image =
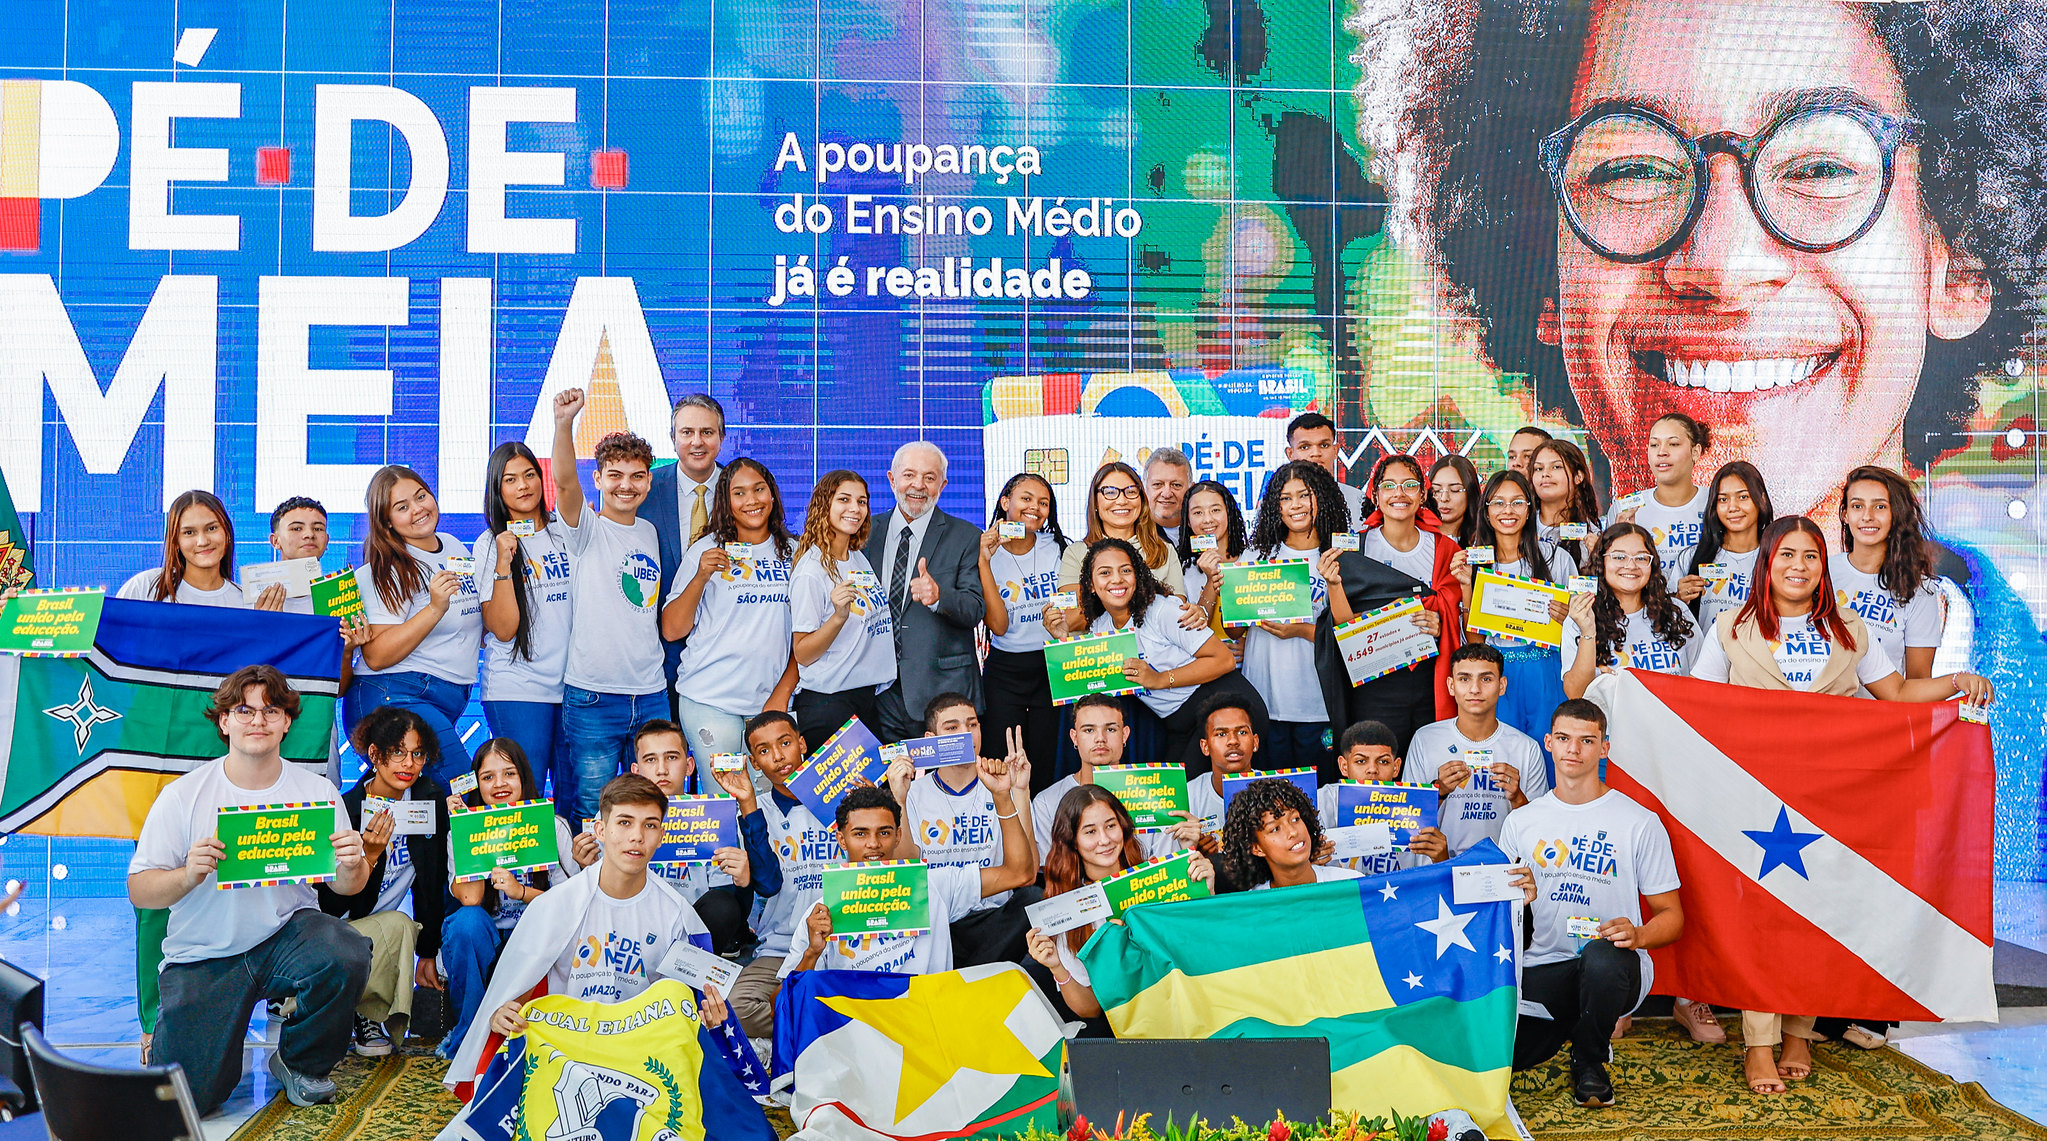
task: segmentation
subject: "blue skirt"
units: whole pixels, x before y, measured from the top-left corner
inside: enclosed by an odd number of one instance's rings
[[[1541,743],[1548,733],[1552,714],[1566,698],[1561,679],[1561,657],[1559,649],[1531,643],[1496,647],[1505,659],[1504,676],[1508,686],[1498,706],[1497,716],[1501,720]],[[1552,788],[1555,781],[1553,763],[1545,749],[1544,758]]]

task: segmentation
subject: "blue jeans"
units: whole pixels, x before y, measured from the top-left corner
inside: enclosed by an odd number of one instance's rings
[[[665,694],[627,695],[595,692],[565,685],[562,712],[561,735],[572,779],[569,787],[558,791],[558,798],[572,804],[571,824],[597,817],[602,787],[620,771],[621,762],[629,764],[633,731],[644,721],[665,717],[669,711]]]
[[[679,696],[677,703],[680,724],[684,730],[687,749],[696,761],[695,779],[700,789],[711,790],[714,786],[708,763],[710,757],[722,753],[750,754],[745,738],[746,718]],[[759,769],[749,766],[757,796],[765,796],[768,783]]]
[[[572,784],[561,734],[561,706],[557,703],[487,700],[482,703],[491,736],[507,738],[517,742],[525,752],[536,779],[548,781],[551,796],[555,797],[557,813],[566,817],[569,809],[560,792]]]
[[[344,729],[352,736],[355,725],[372,711],[388,704],[417,713],[435,733],[440,757],[427,774],[444,786],[457,774],[469,772],[472,760],[456,725],[468,702],[471,689],[422,672],[405,671],[372,675],[356,675],[344,700]]]
[[[474,1020],[507,933],[497,929],[495,917],[479,905],[455,907],[443,921],[440,961],[447,976],[451,1002],[456,1012],[455,1021],[443,1039],[440,1049],[442,1057],[453,1057]]]

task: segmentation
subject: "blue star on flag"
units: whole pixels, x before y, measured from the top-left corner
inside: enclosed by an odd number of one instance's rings
[[[1803,877],[1809,879],[1803,860],[1802,852],[1809,845],[1822,838],[1824,833],[1802,833],[1794,830],[1788,816],[1788,807],[1780,805],[1779,815],[1773,828],[1768,831],[1744,830],[1743,834],[1763,848],[1762,865],[1756,876],[1759,881],[1780,865]]]

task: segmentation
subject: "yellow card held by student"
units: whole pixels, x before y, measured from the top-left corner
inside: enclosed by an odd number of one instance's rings
[[[1469,603],[1467,625],[1470,630],[1508,636],[1552,647],[1562,647],[1562,623],[1551,619],[1550,600],[1568,605],[1570,591],[1555,584],[1477,569],[1473,578],[1473,596]]]

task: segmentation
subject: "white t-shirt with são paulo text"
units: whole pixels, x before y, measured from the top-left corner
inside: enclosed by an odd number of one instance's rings
[[[1292,723],[1320,723],[1328,720],[1320,679],[1315,668],[1313,639],[1280,637],[1255,626],[1246,637],[1242,667],[1244,676],[1265,701],[1271,720]],[[1315,617],[1328,610],[1327,583],[1319,571],[1320,549],[1297,549],[1283,545],[1271,552],[1248,549],[1238,562],[1309,562]]]
[[[1941,642],[1945,618],[1944,604],[1935,578],[1927,576],[1914,596],[1902,602],[1882,585],[1877,575],[1867,574],[1855,568],[1844,553],[1831,555],[1828,568],[1838,604],[1855,612],[1869,628],[1875,640],[1902,675],[1906,648],[1937,648]]]
[[[172,599],[163,600],[189,605],[242,608],[249,607],[249,601],[239,585],[233,581],[224,579],[221,586],[212,590],[202,590],[182,580]],[[162,572],[160,568],[152,568],[133,575],[118,588],[114,597],[131,600],[155,601],[154,592]],[[311,613],[309,604],[306,613]]]
[[[1689,636],[1676,646],[1656,636],[1646,607],[1625,616],[1622,644],[1614,649],[1614,661],[1607,663],[1619,669],[1633,668],[1656,673],[1687,674],[1697,655],[1703,629],[1687,610],[1683,615],[1691,627]],[[1566,618],[1562,626],[1561,672],[1567,674],[1576,659],[1578,628],[1573,619]],[[1597,663],[1597,645],[1589,642],[1586,648]]]
[[[1700,540],[1705,512],[1711,495],[1710,487],[1700,486],[1687,502],[1677,507],[1667,507],[1657,500],[1653,489],[1643,492],[1647,500],[1635,511],[1633,522],[1649,531],[1654,538],[1659,561],[1668,589],[1675,591],[1677,584],[1685,575],[1693,552]],[[1610,511],[1606,522],[1610,527],[1618,515],[1619,511]]]
[[[969,775],[964,788],[952,789],[942,781],[939,769],[918,774],[908,790],[904,807],[905,825],[910,828],[926,864],[978,868],[998,867],[1004,860],[1004,846],[993,793],[974,775]],[[982,910],[1007,903],[1009,891],[977,901],[970,910]]]
[[[928,870],[930,929],[918,935],[864,935],[846,938],[829,938],[815,965],[817,969],[854,970],[919,975],[951,971],[954,962],[949,924],[971,912],[981,899],[981,868],[932,866]],[[820,887],[797,898],[799,922],[787,945],[779,976],[784,978],[793,973],[809,946],[808,913],[823,906]],[[784,892],[791,890],[785,880]]]
[[[777,556],[773,541],[754,545],[752,555],[733,559],[727,569],[709,577],[700,594],[693,625],[677,669],[676,690],[690,700],[739,717],[750,717],[760,713],[768,696],[784,674],[791,651],[790,562]],[[702,556],[719,543],[716,535],[705,535],[685,551],[663,605],[676,600],[693,579]]]
[[[1639,924],[1643,921],[1640,897],[1678,890],[1680,883],[1668,836],[1661,819],[1624,794],[1610,789],[1595,801],[1580,805],[1566,804],[1551,793],[1509,814],[1498,843],[1505,853],[1530,868],[1538,893],[1532,908],[1534,937],[1523,961],[1529,967],[1568,960],[1581,954],[1585,940],[1568,935],[1568,919],[1579,916],[1603,921],[1623,917]],[[1643,972],[1637,1002],[1651,992],[1654,968],[1647,952],[1637,951]]]
[[[799,689],[816,693],[835,693],[864,688],[878,690],[897,679],[892,613],[888,599],[876,576],[873,585],[853,601],[847,618],[822,656],[808,665],[799,665]],[[800,554],[788,582],[792,633],[805,634],[820,630],[834,614],[830,596],[836,583],[855,573],[874,574],[865,554],[857,550],[836,564],[837,581],[826,574],[823,551],[813,547]]]
[[[464,576],[460,589],[449,600],[448,608],[410,654],[385,668],[372,668],[360,657],[354,667],[358,676],[408,672],[424,673],[459,686],[473,685],[478,677],[478,651],[483,635],[480,598],[474,575]],[[426,585],[451,557],[469,557],[470,549],[452,534],[436,533],[439,549],[431,552],[408,545],[404,550],[423,568],[422,587],[395,608],[389,607],[378,592],[372,568],[366,563],[356,569],[356,576],[367,622],[373,626],[399,625],[429,606],[432,598]]]
[[[275,780],[263,789],[244,789],[227,778],[224,757],[206,763],[166,785],[151,804],[128,867],[129,874],[152,869],[183,869],[194,841],[216,835],[219,808],[333,802],[339,827],[348,827],[337,787],[321,776],[285,760]],[[161,960],[168,965],[237,956],[269,938],[297,911],[317,907],[316,891],[311,885],[295,884],[220,890],[215,872],[171,906]]]
[[[571,630],[572,593],[566,527],[552,518],[542,530],[518,539],[520,554],[526,564],[525,595],[530,657],[519,654],[514,641],[501,641],[486,631],[482,671],[483,701],[520,701],[555,704],[561,701]],[[509,598],[515,587],[513,580],[499,581],[497,535],[487,530],[474,542],[473,553],[480,604],[504,590]]]
[[[1011,653],[1027,653],[1042,650],[1047,638],[1042,619],[1043,611],[1056,592],[1056,584],[1062,553],[1050,531],[1038,531],[1034,545],[1022,557],[1013,554],[999,544],[990,555],[990,569],[1008,617],[1007,629],[1002,635],[991,635],[990,643],[996,649]]]
[[[1806,615],[1779,618],[1779,638],[1770,643],[1777,666],[1793,690],[1810,691],[1836,649],[1832,642],[1820,636]],[[1704,639],[1691,674],[1694,678],[1725,683],[1730,680],[1730,660],[1725,646],[1716,633]],[[1864,647],[1857,663],[1857,681],[1864,687],[1897,671],[1880,644]]]
[[[571,636],[564,674],[565,684],[594,693],[639,696],[662,693],[667,687],[663,649],[659,638],[658,605],[662,594],[657,531],[650,521],[637,517],[630,526],[605,518],[593,504],[583,505],[576,523],[566,528],[573,598]]]
[[[1500,722],[1490,737],[1478,742],[1464,736],[1453,717],[1418,728],[1407,750],[1402,779],[1408,783],[1433,784],[1442,766],[1454,760],[1462,760],[1471,768],[1471,777],[1464,785],[1440,799],[1438,820],[1453,855],[1465,851],[1483,839],[1498,839],[1502,822],[1510,810],[1509,799],[1490,772],[1490,765],[1509,763],[1519,772],[1523,796],[1532,802],[1548,791],[1549,783],[1541,749],[1533,739],[1514,727]]]

